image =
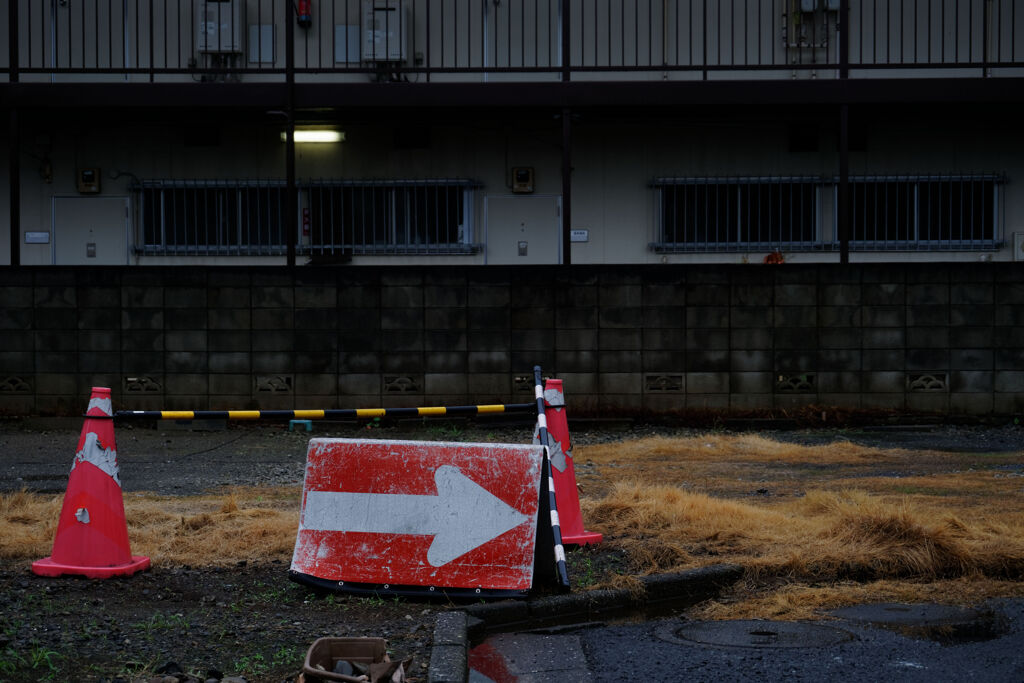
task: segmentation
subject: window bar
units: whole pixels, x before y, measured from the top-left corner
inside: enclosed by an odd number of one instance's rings
[[[947,205],[945,213],[948,218],[949,225],[948,236],[949,234],[948,240],[952,239],[953,230],[952,211],[952,185],[951,176],[944,181],[940,180],[940,189],[943,181],[947,184],[946,197],[946,203]],[[942,218],[941,214],[939,217],[941,226]],[[940,199],[944,196],[940,193]]]
[[[748,0],[744,0],[743,30],[744,36],[744,41],[743,64],[749,67],[750,63],[749,55],[750,37],[750,28],[749,24],[750,18],[749,5]]]
[[[27,8],[27,29],[25,33],[26,40],[25,43],[27,54],[27,67],[33,66],[33,41],[32,43],[33,32],[32,28],[33,24],[33,5],[29,4]],[[11,55],[9,51],[8,64],[9,68],[15,68],[19,65],[20,60],[11,59]],[[41,26],[45,23],[40,16],[40,24]],[[13,49],[14,45],[8,45],[8,49]],[[40,13],[41,15],[44,7],[40,6]],[[9,13],[12,8],[8,7]]]
[[[251,233],[245,204],[248,200],[252,188],[244,186],[232,191],[228,191],[226,199],[233,197],[236,210],[236,222],[233,226],[228,223],[225,227],[226,252],[240,254],[243,246],[251,246],[251,242],[248,238]],[[243,241],[243,228],[246,236]],[[232,244],[232,238],[237,244]]]
[[[960,214],[958,222],[959,224],[959,232],[960,236],[959,240],[962,244],[965,240],[966,220],[964,200],[964,181],[962,175],[958,183],[957,182],[960,198],[959,205],[960,209],[959,214]],[[953,216],[951,216],[951,220],[953,220]]]
[[[114,20],[111,9],[111,3],[114,0],[106,0],[106,54],[106,68],[111,69],[114,65],[114,33],[112,24]],[[99,6],[97,1],[96,14],[96,42],[92,50],[95,55],[96,61],[96,69],[100,69],[99,50]]]
[[[355,212],[355,193],[353,188],[339,187],[341,188],[329,188],[330,197],[338,196],[341,218],[339,226],[333,226],[330,233],[333,244],[338,237],[338,227],[340,227],[340,244],[343,249],[348,248],[355,251],[357,244],[357,218]]]
[[[361,247],[367,249],[376,244],[376,240],[378,227],[375,222],[376,206],[375,198],[376,196],[376,191],[373,185],[368,184],[361,187],[360,192],[359,219],[362,225],[363,233]]]
[[[506,22],[507,27],[505,32],[506,48],[506,61],[505,66],[510,69],[513,65],[512,53],[513,33],[513,24],[512,9],[511,5],[506,5]],[[497,8],[496,6],[495,19],[495,36],[499,34],[498,23]],[[522,0],[520,0],[520,7],[522,13],[523,9]],[[497,50],[497,40],[494,48]],[[522,44],[522,35],[520,39],[520,44]]]
[[[694,66],[694,30],[693,32],[694,20],[693,16],[694,12],[694,4],[695,0],[689,0],[689,23],[687,24],[688,36],[689,66]],[[677,18],[676,31],[678,36],[681,32],[681,29],[679,25],[680,18],[677,13]],[[677,42],[677,55],[678,53],[678,40]]]
[[[159,205],[158,206],[159,214],[159,241],[157,247],[161,250],[166,250],[168,242],[167,237],[167,204],[164,189],[159,190],[152,190],[151,193],[159,201],[153,202]]]
[[[970,237],[972,244],[976,244],[980,241],[978,235],[978,230],[975,224],[975,219],[976,215],[975,208],[975,186],[979,181],[975,179],[971,179],[969,188],[970,192]]]
[[[256,180],[253,185],[240,188],[237,194],[241,195],[237,218],[237,224],[232,233],[236,236],[237,242],[235,252],[240,255],[273,255],[272,212],[279,189],[273,185]],[[247,19],[244,25],[248,26]]]
[[[80,15],[80,46],[81,68],[85,68],[87,63],[86,60],[86,24],[85,3],[80,3],[81,10]],[[69,68],[74,68],[73,59],[73,52],[70,45],[69,48]]]
[[[309,210],[309,234],[304,236],[307,241],[306,247],[311,257],[323,253],[325,241],[325,224],[330,225],[332,233],[331,246],[332,254],[337,240],[333,235],[334,229],[334,201],[328,202],[325,209],[325,188],[317,185],[311,180],[306,192],[306,204]]]
[[[169,193],[171,200],[171,208],[172,222],[171,229],[173,232],[169,237],[174,251],[178,250],[181,243],[187,243],[186,230],[187,232],[189,204],[185,196],[185,189],[172,186],[162,192]],[[179,216],[179,207],[178,194],[181,193],[180,219]],[[192,201],[192,210],[195,211],[195,203]]]
[[[864,48],[865,34],[868,32],[865,30],[864,15],[865,2],[861,2],[857,4],[858,10],[858,58],[861,64],[868,62],[865,58]],[[847,35],[851,32],[847,29]]]
[[[166,229],[165,240],[161,247],[166,251],[170,251],[177,245],[179,229],[178,206],[176,199],[177,188],[172,186],[166,187],[161,185],[159,192],[165,208],[163,214],[165,222],[167,222]],[[182,217],[179,221],[184,222],[184,214],[185,208],[183,205],[182,210]]]
[[[482,2],[480,5],[481,18],[480,25],[481,30],[480,37],[481,59],[481,67],[483,62],[485,54],[484,43],[486,28],[484,13],[484,5]],[[473,64],[472,54],[473,42],[471,38],[467,38],[466,42],[467,46],[467,62],[466,64],[467,68],[472,68]],[[467,7],[467,23],[470,27],[469,35],[471,36],[473,21],[472,16],[474,3],[470,2]]]
[[[533,67],[540,67],[539,58],[539,45],[540,41],[539,18],[539,9],[538,0],[534,0],[534,29],[533,33],[534,53],[534,58]],[[523,34],[523,43],[524,65],[525,63],[525,25],[524,23]],[[525,0],[523,0],[523,7],[525,7]],[[548,61],[550,67],[550,55]],[[549,11],[548,16],[551,16]]]
[[[796,243],[801,242],[806,226],[804,208],[806,201],[806,183],[801,179],[787,180],[789,199],[789,205],[780,207],[780,214],[788,217],[788,232],[780,225],[776,241],[779,247],[787,243]],[[780,192],[780,205],[782,202],[782,197]]]
[[[762,189],[763,183],[758,183],[751,188],[751,194],[753,199],[756,203],[757,208],[756,217],[756,226],[752,224],[756,234],[756,242],[761,243],[770,241],[770,230],[767,240],[765,236],[765,227],[763,224],[764,213],[762,209],[763,205]]]
[[[639,1],[634,6],[634,65],[639,65],[640,61],[639,52],[639,40],[640,36],[639,17]],[[648,0],[648,16],[650,12],[650,0]],[[623,66],[625,66],[625,60],[623,60]]]
[[[721,67],[722,63],[722,7],[720,3],[718,6],[718,13],[716,25],[716,55],[717,53],[716,65]]]
[[[441,30],[439,31],[440,39],[440,48],[441,62],[440,67],[445,68],[446,61],[445,36],[447,32],[445,29],[446,17],[446,11],[447,3],[443,1],[440,6],[441,8],[440,24]],[[458,27],[457,18],[456,16],[455,25],[455,30],[451,35],[457,35]],[[430,31],[428,31],[428,41],[429,39]]]
[[[218,241],[218,234],[220,230],[216,190],[212,187],[208,186],[201,189],[203,205],[203,213],[197,212],[193,227],[194,233],[193,243],[196,247],[204,248],[207,254],[213,253]],[[212,232],[208,221],[213,220]]]
[[[309,191],[309,201],[311,210],[310,243],[310,254],[323,254],[328,243],[328,235],[330,240],[329,246],[330,252],[334,253],[339,241],[343,243],[346,223],[344,219],[344,198],[339,189],[325,187],[321,179],[319,184],[311,184]],[[334,214],[337,206],[337,216]],[[337,192],[338,198],[334,199]]]

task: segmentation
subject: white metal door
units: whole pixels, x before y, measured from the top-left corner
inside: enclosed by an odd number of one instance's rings
[[[485,197],[485,221],[486,263],[491,264],[557,264],[561,262],[561,222],[560,217],[561,197],[557,195],[499,195]]]
[[[128,197],[120,196],[85,197],[73,196],[69,197],[54,197],[52,207],[53,265],[127,265]]]

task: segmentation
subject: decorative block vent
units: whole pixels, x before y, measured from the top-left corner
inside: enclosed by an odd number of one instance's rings
[[[650,374],[645,376],[645,389],[647,392],[662,393],[678,393],[683,392],[684,388],[683,375],[668,374],[664,375]]]
[[[8,376],[0,380],[0,394],[26,394],[31,393],[32,389],[28,379],[16,376]]]
[[[422,393],[423,379],[421,376],[383,376],[383,392],[392,394],[397,393]]]
[[[259,393],[289,393],[293,391],[294,381],[292,375],[270,375],[266,376],[255,376],[255,390]]]
[[[781,393],[814,393],[816,390],[815,374],[801,373],[802,374],[782,375],[778,375],[776,385],[776,392]]]
[[[907,374],[907,386],[909,391],[914,392],[945,392],[948,388],[947,377],[946,373],[918,373],[918,374]]]
[[[154,393],[161,392],[163,388],[161,382],[151,376],[138,375],[134,376],[125,376],[123,379],[123,388],[125,393]]]
[[[533,374],[527,375],[513,375],[513,391],[517,394],[525,394],[534,395],[535,391],[535,379]],[[552,378],[552,376],[547,374],[542,374],[542,382]]]

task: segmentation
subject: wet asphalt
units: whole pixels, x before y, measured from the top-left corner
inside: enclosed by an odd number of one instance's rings
[[[470,654],[470,683],[522,681],[533,683],[580,683],[708,681],[904,681],[921,683],[979,681],[998,683],[1024,680],[1024,599],[998,599],[986,604],[998,621],[997,628],[974,632],[943,629],[905,631],[849,619],[809,622],[694,622],[678,617],[645,622],[586,626],[569,633],[536,632],[494,635]]]

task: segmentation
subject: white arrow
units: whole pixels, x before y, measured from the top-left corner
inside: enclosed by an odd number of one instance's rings
[[[434,539],[427,553],[427,560],[433,567],[439,567],[523,523],[529,518],[462,474],[456,466],[444,465],[435,470],[436,495],[383,494],[316,491],[307,492],[302,521],[302,529],[313,530],[393,534],[434,535]]]

